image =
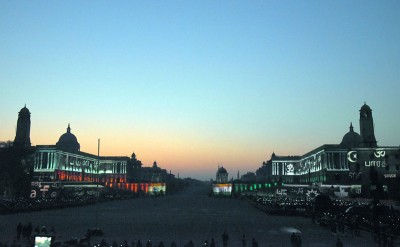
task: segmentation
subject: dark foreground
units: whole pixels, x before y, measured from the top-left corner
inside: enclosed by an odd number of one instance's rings
[[[56,231],[57,240],[65,240],[83,237],[87,230],[96,226],[102,229],[104,233],[103,237],[97,237],[92,243],[99,242],[103,238],[109,243],[127,240],[129,244],[139,239],[144,243],[150,238],[156,247],[161,240],[168,247],[172,241],[176,242],[178,247],[183,247],[189,240],[193,240],[195,247],[202,246],[205,240],[215,239],[217,247],[222,247],[222,240],[221,235],[225,229],[229,236],[228,246],[241,246],[241,236],[245,234],[247,241],[247,246],[251,246],[251,241],[254,237],[260,246],[290,246],[290,235],[292,231],[300,231],[304,246],[334,247],[338,237],[342,240],[345,246],[377,246],[369,233],[362,232],[358,237],[346,235],[332,235],[330,231],[315,224],[308,218],[284,216],[274,216],[268,215],[258,210],[245,201],[226,198],[208,198],[208,186],[202,183],[193,183],[178,194],[155,198],[143,198],[121,201],[115,201],[80,207],[0,216],[0,236],[2,243],[7,242],[9,247],[16,237],[16,227],[19,221],[26,225],[30,221],[34,227],[46,225],[47,229],[54,227]],[[23,247],[25,242],[19,241]]]

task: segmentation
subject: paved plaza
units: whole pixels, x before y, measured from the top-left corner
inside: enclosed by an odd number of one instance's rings
[[[114,241],[121,242],[126,239],[129,244],[134,240],[140,239],[143,243],[150,238],[155,246],[162,240],[166,247],[174,240],[179,247],[183,247],[189,240],[193,240],[195,247],[201,246],[205,240],[215,239],[217,247],[222,247],[221,235],[225,229],[229,236],[228,247],[241,247],[241,236],[245,234],[247,241],[247,246],[251,246],[251,241],[254,237],[258,242],[260,247],[265,246],[290,246],[290,232],[294,230],[300,230],[304,246],[333,247],[338,236],[333,236],[329,230],[311,222],[310,218],[267,215],[255,208],[246,201],[237,199],[208,197],[208,185],[195,183],[176,194],[155,198],[141,198],[128,200],[107,202],[89,206],[0,216],[0,235],[2,242],[8,241],[9,247],[16,235],[16,227],[19,221],[26,225],[30,221],[34,227],[45,225],[48,229],[55,227],[57,240],[65,240],[75,237],[79,238],[83,236],[88,228],[96,227],[96,210],[97,212],[97,224],[106,234],[102,237],[110,243]],[[360,237],[346,236],[340,236],[345,246],[378,246],[372,240],[371,234],[363,232]]]

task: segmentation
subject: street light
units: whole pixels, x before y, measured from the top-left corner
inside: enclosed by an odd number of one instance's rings
[[[96,190],[97,197],[96,200],[96,204],[95,215],[96,219],[95,224],[97,230],[98,226],[98,209],[99,191],[99,172],[100,158],[99,154],[100,148],[100,139],[98,139],[98,151],[97,164],[96,171],[97,175]]]

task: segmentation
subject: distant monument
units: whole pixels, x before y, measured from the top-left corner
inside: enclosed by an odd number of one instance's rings
[[[220,168],[219,166],[216,174],[216,183],[227,183],[228,181],[228,174],[226,169],[222,166]]]
[[[30,116],[31,114],[28,108],[26,108],[26,104],[20,111],[18,117],[16,135],[15,137],[13,146],[19,148],[26,148],[31,147],[30,136],[30,124],[31,126]]]

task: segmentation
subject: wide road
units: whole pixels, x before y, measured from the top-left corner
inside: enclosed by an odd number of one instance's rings
[[[52,226],[55,228],[58,239],[68,239],[74,237],[82,237],[88,228],[96,227],[96,217],[97,224],[105,233],[104,238],[109,242],[126,240],[130,243],[134,240],[140,239],[143,243],[150,238],[157,246],[161,239],[168,247],[171,241],[175,240],[179,247],[183,247],[189,240],[193,240],[196,247],[201,246],[204,241],[214,238],[218,247],[222,247],[221,235],[225,229],[229,236],[229,247],[241,246],[240,238],[244,233],[247,239],[247,246],[251,246],[251,239],[255,238],[260,246],[290,246],[290,231],[294,229],[300,230],[304,246],[311,246],[328,247],[334,246],[337,236],[332,235],[329,230],[312,223],[310,219],[301,217],[274,216],[268,215],[251,206],[248,202],[236,199],[226,198],[209,198],[208,193],[209,187],[203,183],[194,183],[176,194],[158,198],[141,198],[129,200],[107,202],[89,206],[0,216],[0,236],[2,243],[6,241],[10,244],[16,235],[16,227],[19,221],[25,224],[31,221],[34,227],[45,225],[49,231]],[[339,236],[346,246],[375,246],[370,235],[366,233],[362,233],[361,237]]]

